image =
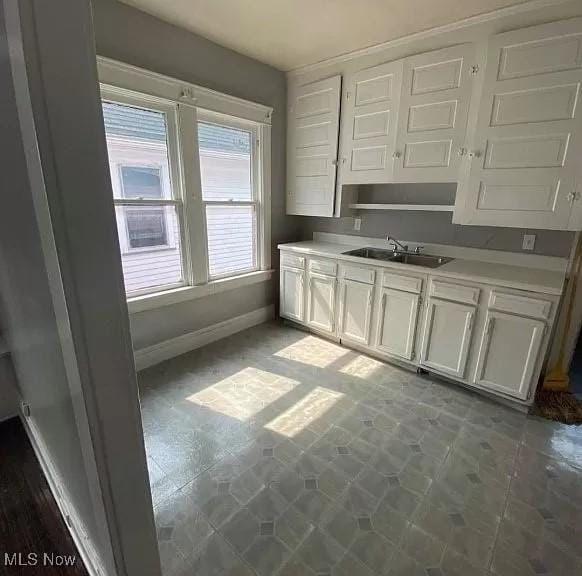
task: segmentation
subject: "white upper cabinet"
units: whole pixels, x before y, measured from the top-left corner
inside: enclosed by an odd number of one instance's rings
[[[342,128],[340,154],[340,184],[380,183],[392,181],[398,112],[401,89],[403,64],[401,60],[359,71],[346,78],[342,108]]]
[[[334,77],[292,89],[289,95],[287,169],[287,213],[296,215],[333,216],[335,192],[341,83],[341,76]]]
[[[473,81],[474,49],[472,45],[466,44],[405,58],[396,141],[393,182],[457,182],[459,165],[465,150],[465,141],[468,111]]]
[[[582,18],[577,18],[493,36],[488,45],[487,63],[473,142],[468,159],[470,167],[458,190],[454,222],[468,224],[563,229],[568,227],[575,188],[576,173],[579,169],[582,133],[582,113],[580,109],[580,85],[582,81]]]

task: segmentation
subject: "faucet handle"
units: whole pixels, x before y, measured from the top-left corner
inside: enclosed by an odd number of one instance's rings
[[[425,246],[417,245],[414,250],[415,255],[416,254],[420,254],[421,250],[423,250]]]

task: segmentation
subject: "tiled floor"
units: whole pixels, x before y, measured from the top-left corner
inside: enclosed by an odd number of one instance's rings
[[[140,376],[144,425],[161,556],[165,575],[264,576],[473,575],[523,576],[546,574],[565,576],[582,575],[582,428],[566,427],[523,415],[485,400],[458,387],[422,378],[313,336],[270,322],[143,372]]]

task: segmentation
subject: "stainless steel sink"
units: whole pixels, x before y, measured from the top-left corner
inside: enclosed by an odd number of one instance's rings
[[[451,261],[453,258],[449,258],[424,254],[396,253],[389,261],[419,266],[422,266],[430,268],[437,268],[446,263]]]
[[[365,258],[401,263],[417,266],[421,266],[431,268],[436,268],[452,260],[452,258],[443,257],[426,254],[420,254],[405,252],[399,252],[369,247],[365,247],[344,252],[343,254]]]
[[[348,255],[366,258],[389,261],[393,258],[395,254],[392,250],[387,250],[369,247],[365,247],[345,252],[342,254]]]

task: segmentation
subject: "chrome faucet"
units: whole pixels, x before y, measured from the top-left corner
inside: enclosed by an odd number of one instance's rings
[[[386,238],[387,242],[391,243],[393,246],[393,251],[395,252],[397,251],[397,247],[399,247],[401,251],[406,252],[408,251],[408,246],[403,244],[394,238],[388,235]]]

